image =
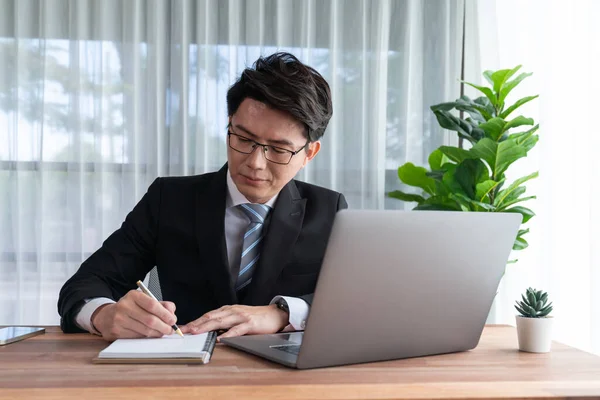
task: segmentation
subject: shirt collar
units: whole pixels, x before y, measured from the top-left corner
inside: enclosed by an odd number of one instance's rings
[[[227,208],[236,206],[247,203],[251,203],[238,189],[231,177],[229,169],[227,171],[227,189],[226,206]],[[278,197],[279,193],[278,193],[268,201],[264,204],[274,209],[274,205]]]

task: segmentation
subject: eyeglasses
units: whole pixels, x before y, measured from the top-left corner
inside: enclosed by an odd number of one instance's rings
[[[252,154],[257,147],[262,147],[265,158],[271,162],[282,165],[288,165],[293,156],[305,149],[308,145],[309,141],[300,149],[296,151],[290,150],[275,146],[259,143],[249,138],[237,134],[231,131],[231,125],[228,128],[228,138],[229,146],[234,150],[240,153],[247,154]]]

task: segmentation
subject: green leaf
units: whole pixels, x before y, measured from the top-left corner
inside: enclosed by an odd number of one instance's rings
[[[471,137],[477,141],[478,141],[485,137],[485,131],[482,130],[484,129],[479,128],[479,123],[475,121],[474,122],[471,118],[467,118],[466,117],[465,122],[469,127],[471,133]]]
[[[552,310],[553,306],[552,308],[552,303],[549,304],[541,309],[540,311],[542,312],[546,312],[547,311]]]
[[[515,306],[515,307],[520,314],[524,316],[527,316],[528,315],[527,312],[524,311],[521,307]]]
[[[509,136],[509,138],[516,140],[517,144],[524,148],[527,152],[533,148],[539,139],[538,135],[533,135],[539,128],[539,123],[529,130],[524,132],[516,133]]]
[[[480,138],[484,136],[484,132],[478,126],[478,125],[459,118],[448,111],[439,109],[434,111],[434,113],[441,127],[449,130],[456,131],[459,136],[473,143],[477,142]]]
[[[476,188],[476,184],[489,179],[488,170],[481,160],[477,159],[466,159],[457,166],[455,174],[455,178],[468,198],[475,200]]]
[[[482,99],[486,99],[487,101],[483,103],[477,99],[472,101],[468,96],[464,95],[455,102],[455,108],[460,111],[464,111],[468,112],[471,117],[479,122],[484,122],[490,119],[495,111],[493,107],[489,101],[486,97],[481,97]]]
[[[539,129],[539,123],[532,128],[527,131],[516,133],[510,134],[509,138],[514,140],[518,143],[517,144],[521,145],[527,140],[532,137],[535,132]]]
[[[491,104],[495,107],[497,106],[498,102],[494,94],[490,88],[476,85],[468,82],[462,81],[460,81],[480,91],[490,100]]]
[[[522,236],[529,232],[529,229],[525,230],[519,230],[518,234],[513,245],[513,249],[516,250],[520,250],[524,249],[528,247],[528,243]],[[528,290],[527,293],[527,297],[528,299],[527,304],[534,306],[535,306],[537,299],[536,301],[535,294],[533,293]],[[533,300],[532,298],[533,295]]]
[[[493,180],[487,180],[485,181],[477,184],[476,187],[476,198],[481,202],[485,202],[486,199],[489,203],[488,194],[500,183]]]
[[[525,140],[521,145],[522,148],[527,152],[533,148],[538,141],[540,136],[536,135]]]
[[[481,106],[475,103],[467,96],[463,96],[454,102],[441,103],[430,107],[431,111],[449,111],[453,109],[466,112],[475,120],[480,122],[484,122],[486,120],[482,114],[486,112]]]
[[[419,187],[429,194],[435,194],[435,180],[431,178],[426,176],[427,169],[422,167],[418,167],[413,164],[409,162],[398,168],[398,175],[400,180],[406,184],[412,186]]]
[[[528,247],[528,243],[525,239],[517,237],[513,245],[513,250],[522,250]]]
[[[517,262],[519,260],[517,259],[513,259],[515,260],[511,260],[507,261],[507,264],[513,264]]]
[[[476,211],[475,207],[471,204],[472,199],[470,199],[466,196],[460,193],[450,193],[449,198],[457,202],[460,206],[462,211]]]
[[[426,176],[432,178],[437,181],[443,179],[443,174],[444,176],[445,170],[443,169],[439,170],[431,171],[426,172]]]
[[[496,195],[495,205],[501,207],[503,202],[507,202],[511,201],[516,198],[521,194],[525,192],[525,188],[519,189],[520,185],[526,182],[531,179],[535,178],[539,176],[539,172],[535,172],[531,174],[520,178],[519,178],[512,183],[509,187],[499,192],[497,196]],[[514,198],[514,192],[518,190],[518,194]]]
[[[424,203],[417,206],[412,210],[422,210],[429,211],[427,210],[448,211],[460,211],[461,207],[454,201],[444,196],[433,196],[427,199],[426,199]]]
[[[388,197],[397,199],[408,202],[416,202],[421,203],[425,201],[425,200],[426,199],[419,195],[415,194],[411,194],[402,192],[402,191],[397,190],[388,193]]]
[[[457,164],[460,163],[466,159],[470,159],[474,157],[469,151],[461,148],[448,146],[440,146],[437,151],[439,150],[445,156],[452,161],[456,162]]]
[[[536,214],[530,209],[525,207],[519,206],[517,206],[512,208],[504,210],[506,212],[518,213],[522,214],[523,217],[522,224],[524,224],[530,220]]]
[[[494,202],[494,205],[498,207],[505,207],[504,203],[508,204],[526,192],[526,186],[519,186],[513,190],[506,196],[503,195],[507,189],[501,191],[496,194]]]
[[[488,120],[494,117],[496,112],[494,107],[488,98],[483,96],[476,98],[473,102],[474,106],[479,110],[486,120]]]
[[[485,131],[486,136],[496,141],[500,138],[505,129],[505,121],[500,118],[493,118],[488,121],[479,125],[479,127]]]
[[[528,291],[527,294],[528,301],[528,305],[534,306],[536,302],[535,296],[533,292],[532,291]]]
[[[524,148],[518,146],[515,141],[511,140],[506,140],[498,144],[497,154],[495,167],[493,168],[494,178],[502,176],[509,166],[516,161],[521,158],[526,156],[527,152]]]
[[[430,155],[428,159],[428,161],[431,171],[433,171],[441,169],[442,163],[442,162],[444,155],[440,149],[435,149]]]
[[[528,197],[520,198],[507,202],[505,202],[502,206],[497,208],[497,211],[500,212],[504,211],[510,206],[521,202],[526,201],[533,199],[536,199],[536,196],[530,196]]]
[[[520,99],[500,114],[501,118],[505,119],[514,111],[521,106],[539,97],[539,95],[534,95],[536,96],[530,96]]]
[[[460,193],[466,195],[462,187],[458,182],[456,178],[456,172],[457,164],[448,164],[444,167],[446,167],[446,172],[445,172],[442,180],[443,184],[448,188],[449,193]]]
[[[504,103],[504,101],[509,93],[524,79],[532,75],[532,73],[523,73],[521,74],[511,81],[507,82],[503,87],[500,92],[499,101],[499,103]]]
[[[504,131],[507,131],[512,128],[524,125],[534,125],[534,120],[530,118],[527,118],[523,116],[519,116],[514,119],[509,121],[508,121],[504,127]]]
[[[440,179],[435,181],[436,187],[435,192],[437,197],[438,196],[446,196],[451,192],[447,185],[442,181],[443,177],[443,175]]]
[[[450,198],[454,199],[458,202],[463,205],[467,208],[474,211],[479,211],[483,210],[490,211],[495,211],[495,207],[492,205],[480,202],[469,198],[459,193],[454,194],[450,194]]]
[[[503,87],[506,81],[518,71],[522,67],[519,65],[512,69],[505,69],[496,71],[492,73],[491,78],[493,82],[493,86],[494,92],[499,93]]]
[[[518,236],[521,236],[526,234],[529,233],[530,229],[528,228],[526,229],[520,229],[518,232]],[[534,294],[535,296],[535,293]]]
[[[496,180],[503,175],[506,170],[512,163],[526,155],[525,149],[517,145],[514,140],[508,140],[498,143],[489,138],[484,138],[476,143],[470,150],[471,153],[477,157],[485,160],[492,171],[492,179]]]
[[[535,309],[529,305],[526,305],[525,309],[528,313],[528,315],[534,317],[536,314]]]
[[[487,70],[483,72],[483,74],[487,81],[492,85],[494,85],[494,82],[492,78],[492,75],[494,72],[495,71]]]
[[[552,310],[553,309],[551,306],[550,308],[544,311],[541,311],[539,315],[539,317],[544,317],[548,315]]]
[[[496,160],[498,149],[498,144],[493,140],[489,138],[484,138],[478,142],[469,150],[474,156],[485,160],[494,173],[494,167],[496,164]]]

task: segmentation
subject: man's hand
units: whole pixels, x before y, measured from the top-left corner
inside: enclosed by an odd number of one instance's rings
[[[135,290],[131,290],[116,303],[100,306],[92,315],[91,320],[92,324],[102,335],[105,340],[111,341],[120,338],[160,337],[164,335],[173,333],[171,326],[176,323],[175,306],[173,302],[158,302],[142,292]]]
[[[198,319],[180,327],[183,333],[199,334],[215,330],[228,329],[228,331],[218,337],[232,337],[250,334],[261,334],[276,333],[288,325],[289,315],[274,304],[266,306],[247,306],[241,305],[225,306],[207,313]]]

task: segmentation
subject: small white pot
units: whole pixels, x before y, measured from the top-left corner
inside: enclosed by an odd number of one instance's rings
[[[521,351],[537,353],[545,353],[550,351],[552,340],[552,333],[553,317],[532,318],[524,317],[517,315],[516,320],[519,348]]]

